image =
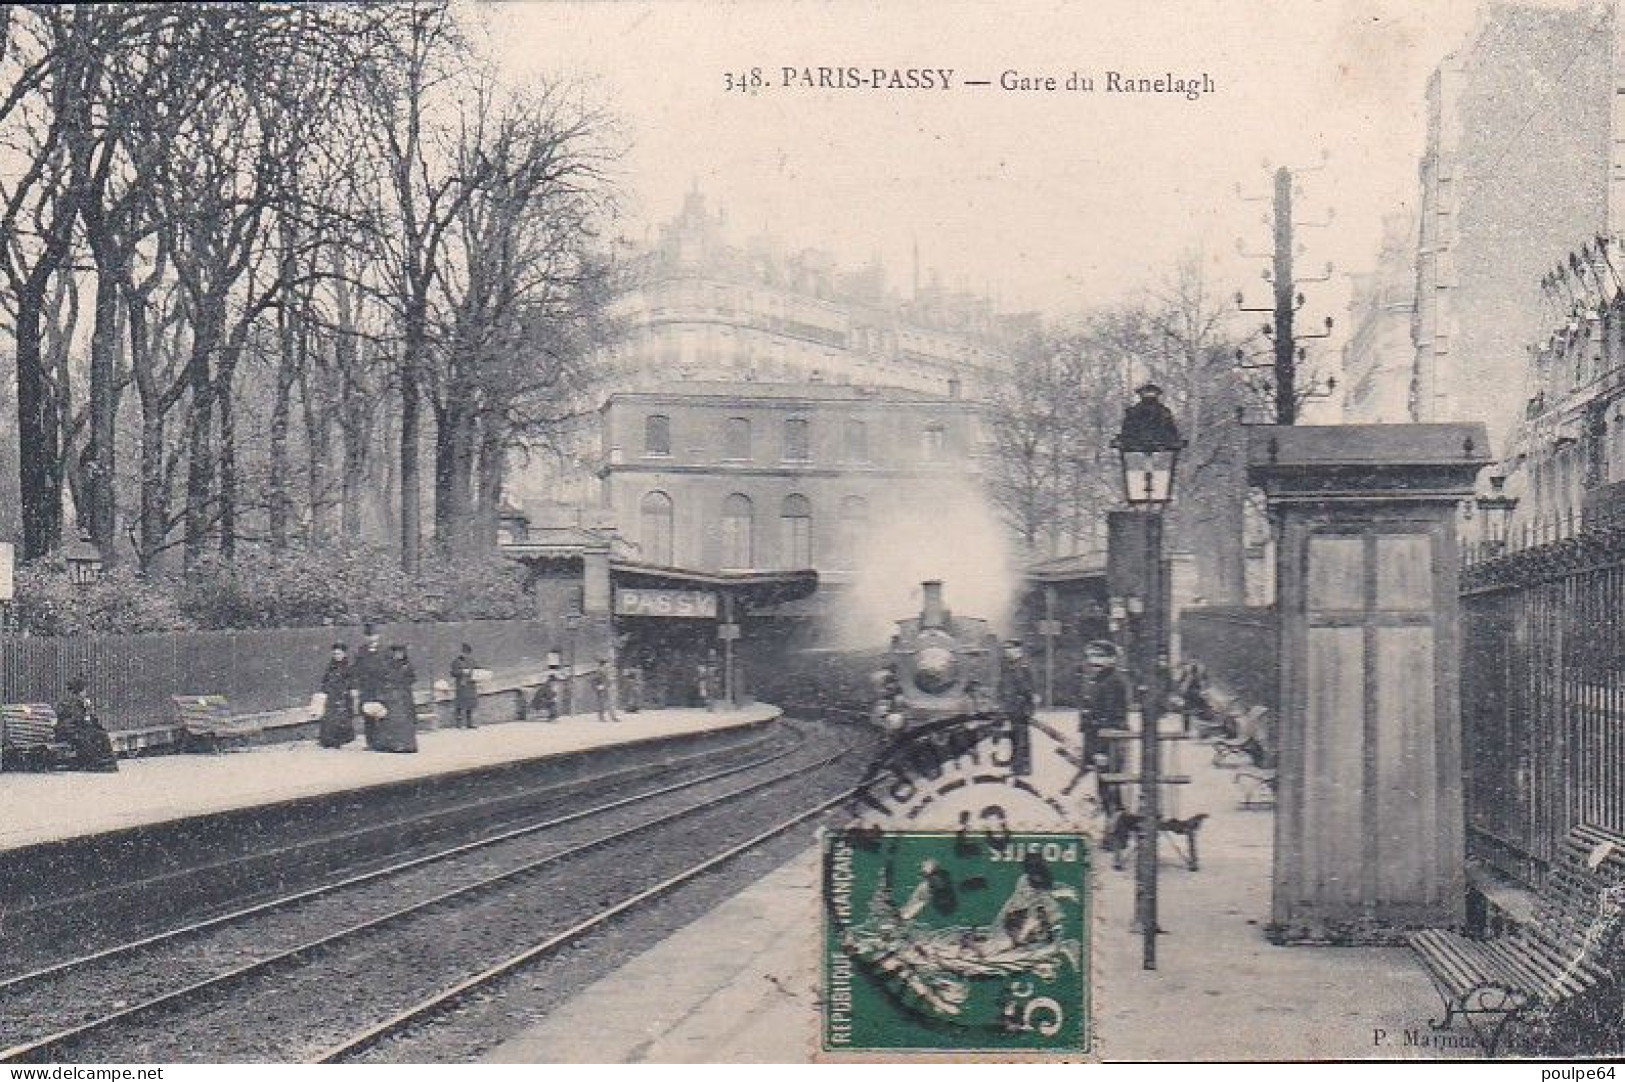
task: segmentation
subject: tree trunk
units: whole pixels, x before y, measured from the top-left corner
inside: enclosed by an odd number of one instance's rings
[[[215,389],[210,356],[219,343],[221,319],[210,300],[199,313],[193,328],[193,342],[188,363],[187,378],[192,398],[188,440],[188,465],[184,531],[183,566],[190,571],[201,558],[212,527],[213,491],[216,472],[213,432]]]
[[[238,521],[239,497],[239,477],[235,420],[236,400],[233,387],[235,372],[250,325],[245,319],[235,327],[218,366],[217,390],[220,424],[219,459],[219,521],[220,525],[219,552],[228,562],[235,557],[235,545],[240,533]]]
[[[84,482],[87,489],[85,507],[91,537],[101,551],[104,563],[110,567],[118,561],[115,484],[118,396],[115,384],[120,335],[119,296],[123,274],[105,251],[96,257],[98,269],[94,310],[94,323],[90,345],[89,434]]]
[[[426,300],[419,295],[409,299],[405,320],[404,353],[399,373],[401,400],[399,459],[401,566],[407,573],[416,575],[421,565],[420,416],[421,404],[419,378],[426,340]]]
[[[17,296],[17,315],[15,328],[20,497],[23,526],[23,560],[31,560],[45,556],[60,545],[62,524],[60,426],[58,409],[52,397],[42,349],[42,318],[45,301],[44,275],[37,275]]]
[[[276,549],[286,549],[289,540],[290,496],[288,433],[292,404],[292,390],[298,378],[299,368],[295,353],[297,347],[293,316],[286,304],[278,309],[279,339],[279,353],[269,431],[268,494],[268,525],[271,544]],[[311,492],[313,510],[318,491],[313,487]]]
[[[137,389],[142,417],[140,440],[139,524],[137,536],[137,560],[143,574],[155,570],[159,565],[167,534],[170,494],[165,465],[165,419],[167,407],[157,383],[153,360],[154,344],[149,335],[145,296],[126,295],[131,366]]]
[[[477,465],[478,481],[478,503],[472,540],[479,550],[489,551],[495,548],[505,475],[506,457],[505,426],[500,418],[488,414],[481,423]]]

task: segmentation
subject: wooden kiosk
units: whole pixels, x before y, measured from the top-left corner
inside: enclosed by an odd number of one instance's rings
[[[1400,942],[1407,929],[1460,925],[1464,916],[1464,823],[1459,688],[1457,508],[1490,458],[1482,424],[1256,427],[1249,432],[1249,481],[1265,490],[1277,537],[1279,685],[1279,764],[1270,940],[1280,943],[1374,944]]]

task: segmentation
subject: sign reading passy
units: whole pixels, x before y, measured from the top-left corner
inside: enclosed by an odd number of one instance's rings
[[[717,597],[713,592],[652,589],[618,588],[615,592],[615,612],[619,615],[646,616],[681,618],[715,618],[718,612]]]

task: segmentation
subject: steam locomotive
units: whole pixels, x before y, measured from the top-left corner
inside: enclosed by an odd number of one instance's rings
[[[875,719],[887,728],[898,729],[953,716],[973,714],[997,708],[1001,665],[999,642],[988,621],[979,618],[957,617],[944,606],[942,582],[930,579],[922,583],[923,602],[920,616],[898,620],[898,629],[891,640],[888,665],[877,674]]]

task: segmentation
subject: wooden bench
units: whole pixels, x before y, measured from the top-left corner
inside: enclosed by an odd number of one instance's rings
[[[220,695],[173,695],[171,700],[176,712],[178,724],[183,733],[183,747],[188,751],[221,752],[229,746],[247,744],[263,732],[264,716],[233,716],[227,696]]]
[[[49,770],[69,762],[74,754],[70,746],[55,739],[57,716],[53,705],[40,703],[15,703],[0,705],[0,770]]]
[[[1480,941],[1448,930],[1432,929],[1411,934],[1407,939],[1426,967],[1446,1007],[1444,1018],[1429,1021],[1434,1030],[1448,1029],[1457,1018],[1464,1020],[1487,1059],[1493,1056],[1507,1034],[1518,1026],[1547,1028],[1566,1009],[1606,992],[1618,994],[1614,974],[1621,957],[1621,940],[1625,927],[1625,837],[1582,825],[1571,830],[1543,888],[1536,895],[1536,918],[1503,936]],[[1596,1035],[1619,1042],[1617,1015],[1607,1025],[1586,1027]],[[1553,1049],[1568,1055],[1576,1050]]]
[[[1260,768],[1240,768],[1232,777],[1232,781],[1238,785],[1241,794],[1239,804],[1242,809],[1258,809],[1274,807],[1276,802],[1277,774],[1275,770]]]

